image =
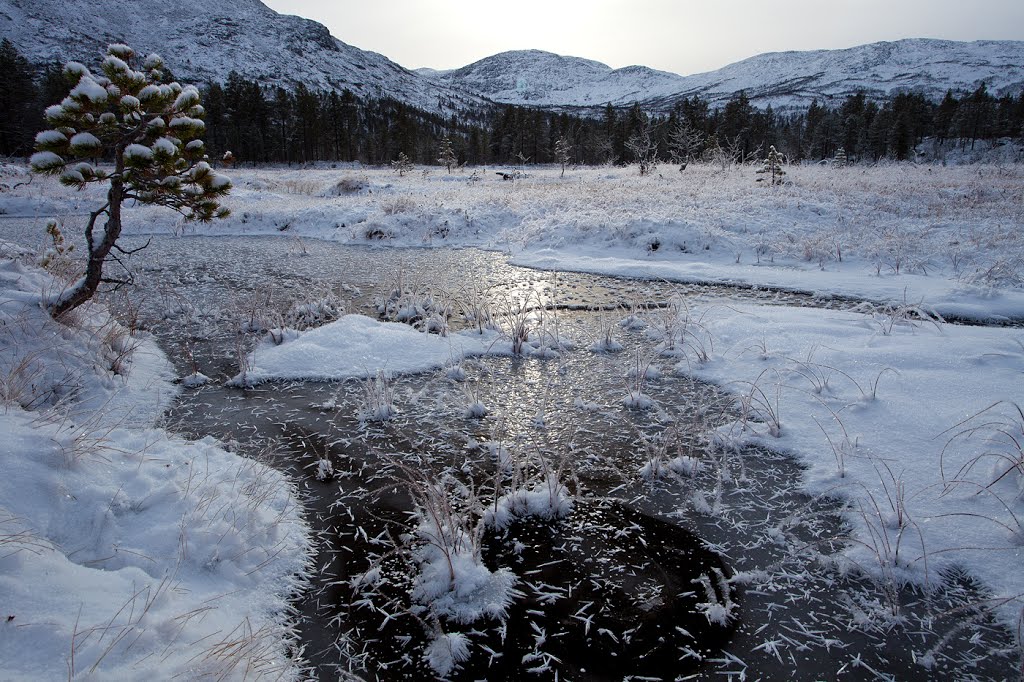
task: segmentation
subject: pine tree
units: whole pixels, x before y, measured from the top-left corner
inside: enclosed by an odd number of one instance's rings
[[[556,141],[555,148],[555,156],[556,160],[561,166],[561,177],[564,177],[565,167],[571,161],[572,155],[572,145],[566,137],[562,136]]]
[[[782,167],[783,158],[782,154],[777,151],[773,144],[769,149],[763,167],[756,172],[768,175],[770,179],[770,185],[782,184],[782,177],[786,174]],[[763,178],[758,178],[759,182]]]
[[[294,158],[293,154],[294,146],[294,125],[296,117],[293,97],[289,91],[282,87],[277,87],[274,93],[273,102],[270,112],[270,120],[274,133],[272,137],[270,146],[282,156],[284,161],[290,166]]]
[[[950,135],[951,130],[954,117],[959,107],[959,102],[954,96],[951,90],[947,90],[943,99],[937,108],[934,119],[934,133],[940,143],[944,142]]]
[[[318,156],[317,141],[320,136],[320,130],[321,124],[319,119],[320,109],[318,96],[301,83],[296,88],[294,93],[296,124],[296,132],[300,141],[301,161],[305,163],[318,161]]]
[[[413,164],[410,158],[403,152],[399,152],[397,159],[391,162],[392,168],[398,173],[400,177],[413,168]]]
[[[457,157],[451,141],[449,137],[445,136],[441,142],[441,147],[440,154],[436,162],[447,167],[448,174],[451,174],[452,166],[457,164]]]
[[[721,125],[718,133],[721,144],[731,148],[730,151],[737,155],[741,161],[753,155],[755,151],[755,146],[752,137],[753,122],[755,110],[744,91],[740,90],[726,104],[721,113]]]
[[[833,160],[833,165],[838,168],[846,167],[848,163],[847,155],[843,147],[839,147],[836,152],[835,156]]]
[[[113,251],[125,253],[117,244],[122,228],[122,205],[125,201],[169,207],[190,220],[206,222],[229,214],[218,202],[232,188],[229,179],[214,172],[206,160],[204,143],[198,137],[205,131],[199,92],[194,86],[182,86],[176,82],[164,83],[163,59],[154,54],[146,58],[138,71],[132,67],[136,54],[126,45],[113,44],[102,64],[103,75],[95,75],[79,62],[68,62],[63,71],[72,88],[61,103],[46,108],[45,117],[52,128],[36,135],[36,150],[30,161],[33,172],[58,176],[62,184],[81,189],[96,182],[109,186],[105,203],[90,214],[85,230],[87,248],[85,274],[60,295],[47,302],[51,314],[58,317],[90,300],[102,283],[123,284],[127,281],[104,277],[103,270]],[[98,236],[95,231],[101,216],[106,218]],[[112,167],[98,164],[99,158],[112,163]]]

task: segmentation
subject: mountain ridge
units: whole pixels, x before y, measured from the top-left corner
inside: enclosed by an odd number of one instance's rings
[[[0,0],[0,37],[9,39],[22,54],[35,63],[75,60],[89,63],[97,60],[110,42],[123,42],[142,53],[159,52],[177,78],[194,82],[224,81],[232,70],[263,85],[293,87],[300,82],[313,89],[341,91],[346,88],[363,97],[394,97],[429,111],[444,111],[481,103],[479,98],[459,89],[453,89],[414,73],[380,54],[351,46],[332,36],[328,28],[310,19],[277,13],[258,0],[178,0],[172,7],[162,0],[140,0],[116,5],[102,0]]]
[[[966,42],[921,38],[871,43],[837,50],[766,52],[711,71],[685,76],[637,65],[614,69],[599,62],[534,50],[502,52],[457,69],[436,72],[435,78],[444,78],[497,102],[557,108],[586,108],[606,105],[627,106],[637,102],[648,108],[666,110],[682,98],[697,95],[719,105],[743,90],[754,104],[786,108],[808,105],[813,98],[826,103],[863,91],[872,98],[887,99],[901,92],[918,92],[932,99],[940,99],[948,89],[970,93],[984,81],[993,95],[1018,94],[1024,86],[1024,41],[980,41]],[[557,66],[569,63],[586,64],[573,78],[563,77]]]
[[[666,112],[682,99],[697,95],[718,107],[743,90],[753,104],[781,109],[804,107],[814,99],[832,105],[859,91],[875,99],[887,99],[901,92],[917,92],[937,101],[948,89],[969,93],[985,81],[991,94],[1018,94],[1024,87],[1024,41],[954,41],[914,39],[874,43],[836,50],[790,51],[759,54],[712,71],[685,76],[636,64],[614,69],[598,61],[537,50],[506,51],[453,70],[406,69],[385,56],[344,43],[314,20],[278,13],[257,0],[178,0],[172,7],[161,0],[137,0],[119,5],[101,0],[0,0],[0,36],[11,40],[21,53],[36,63],[71,60],[96,61],[109,42],[125,42],[141,52],[160,52],[176,77],[193,82],[224,81],[232,70],[269,87],[303,84],[312,89],[339,91],[346,88],[363,97],[392,97],[427,111],[448,114],[493,102],[560,110],[594,111],[608,104],[621,108],[638,103],[649,111]]]

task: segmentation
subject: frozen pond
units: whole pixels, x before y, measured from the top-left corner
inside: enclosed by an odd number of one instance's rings
[[[927,594],[865,579],[837,565],[833,550],[849,541],[834,499],[811,499],[797,491],[800,468],[787,456],[760,450],[727,451],[710,445],[709,431],[735,414],[734,400],[715,387],[676,375],[647,329],[618,323],[630,316],[655,328],[692,302],[706,300],[843,305],[770,292],[693,286],[526,270],[508,266],[502,253],[439,249],[391,250],[280,238],[158,238],[135,258],[142,287],[120,304],[126,316],[155,332],[183,376],[198,370],[215,381],[186,391],[166,419],[169,427],[189,435],[214,435],[249,455],[269,458],[302,480],[307,505],[322,542],[314,585],[300,605],[303,652],[325,680],[344,672],[372,679],[422,679],[430,675],[421,656],[431,624],[409,604],[413,565],[400,537],[409,527],[416,481],[438,481],[458,507],[468,500],[495,500],[515,470],[531,476],[544,466],[557,470],[575,497],[575,511],[561,521],[513,525],[480,541],[487,561],[513,570],[521,593],[505,627],[483,620],[469,633],[474,655],[464,663],[463,679],[592,679],[763,678],[807,679],[1008,678],[1015,653],[1013,638],[975,607],[985,597],[964,576],[946,575],[944,588]],[[461,362],[460,374],[441,370],[394,378],[382,387],[362,382],[272,382],[247,389],[224,387],[263,330],[295,318],[296,304],[325,301],[371,316],[396,288],[431,310],[449,312],[452,327],[473,325],[465,314],[485,308],[508,330],[517,314],[527,316],[534,337],[550,332],[571,343],[528,357],[487,357]],[[385,389],[397,412],[386,421],[365,418],[371,391]],[[623,397],[634,392],[650,398],[650,406],[626,406]],[[590,349],[609,336],[622,346],[612,353]],[[679,464],[658,477],[644,474],[673,460]]]
[[[423,622],[406,614],[411,566],[386,538],[398,535],[412,505],[405,480],[411,473],[457,479],[494,498],[503,456],[562,468],[577,496],[577,511],[555,528],[513,528],[505,541],[491,539],[491,558],[514,566],[524,597],[500,637],[493,625],[479,625],[477,654],[466,663],[465,679],[482,678],[495,665],[511,678],[559,675],[569,679],[619,679],[631,673],[656,678],[742,676],[815,678],[941,675],[1001,678],[1010,664],[1012,637],[969,606],[978,601],[977,589],[961,576],[947,576],[947,587],[932,595],[869,582],[832,566],[832,549],[847,540],[833,500],[808,498],[794,490],[800,467],[782,455],[762,451],[724,452],[708,446],[708,432],[733,410],[732,401],[713,386],[674,375],[646,331],[617,324],[632,313],[656,326],[671,306],[709,298],[832,305],[774,293],[532,271],[508,266],[502,254],[468,250],[389,250],[270,238],[157,239],[142,255],[150,297],[143,309],[184,375],[197,369],[218,381],[185,393],[167,421],[186,434],[214,434],[248,452],[263,453],[304,479],[308,505],[323,539],[318,582],[302,605],[305,654],[327,677],[340,670],[386,679],[423,677]],[[374,315],[380,302],[398,287],[450,308],[452,326],[473,324],[460,319],[473,301],[487,301],[495,313],[512,298],[545,308],[540,324],[575,342],[548,357],[491,357],[462,362],[462,377],[442,370],[395,378],[388,385],[398,414],[386,421],[359,419],[367,400],[365,382],[280,382],[244,390],[218,385],[239,371],[239,344],[252,344],[238,329],[271,310],[284,317],[295,303],[334,294],[348,311]],[[683,622],[669,591],[694,593],[707,609],[701,582],[685,590],[679,584],[714,575],[715,560],[730,577],[731,595],[716,594],[730,610],[729,626],[711,629],[705,616]],[[595,576],[556,567],[581,561],[581,550],[614,567],[599,591],[583,589]],[[663,615],[665,634],[637,631],[610,612],[631,607]],[[680,456],[700,461],[700,471],[647,479],[640,472],[648,463]],[[672,557],[649,550],[647,538],[673,556],[696,548],[702,558],[691,576]],[[639,381],[655,407],[631,410],[622,399]],[[386,577],[377,589],[352,588],[358,578],[378,566]],[[610,333],[623,346],[619,352],[593,352],[589,346]],[[915,661],[927,655],[935,660],[930,672]],[[469,416],[474,402],[486,406],[486,415]],[[529,547],[516,557],[507,542]]]

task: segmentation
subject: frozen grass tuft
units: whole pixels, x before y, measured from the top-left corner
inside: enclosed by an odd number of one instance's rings
[[[635,360],[628,373],[629,382],[626,388],[626,395],[622,400],[622,404],[629,409],[648,410],[657,408],[657,402],[646,394],[644,390],[648,378],[660,378],[660,370],[653,366],[652,358],[642,357],[638,349]]]
[[[941,333],[941,325],[944,321],[940,315],[924,304],[923,300],[916,303],[908,302],[905,294],[902,302],[879,305],[864,303],[853,310],[863,312],[871,318],[881,335],[888,336],[900,330],[913,332],[917,330],[923,325],[928,324],[937,332]]]
[[[470,655],[470,643],[466,635],[456,632],[442,633],[431,641],[426,650],[426,660],[434,672],[441,678],[446,678],[458,669],[459,665],[468,659]]]
[[[375,376],[364,381],[362,389],[363,399],[359,414],[360,421],[367,422],[383,422],[391,420],[398,414],[398,410],[394,403],[395,398],[391,377],[383,370],[378,370]]]
[[[548,520],[563,518],[571,513],[574,505],[573,498],[566,487],[559,479],[557,473],[552,471],[547,473],[542,480],[531,487],[518,488],[498,498],[493,506],[489,506],[484,515],[485,523],[499,529],[505,528],[515,520],[533,517]]]
[[[524,354],[524,349],[534,329],[536,322],[533,312],[534,307],[532,294],[521,298],[505,295],[499,302],[497,306],[498,315],[497,320],[504,336],[510,340],[513,355],[520,356]]]
[[[598,338],[591,343],[590,350],[597,353],[610,353],[622,351],[624,347],[614,336],[614,331],[615,325],[612,320],[602,313],[599,317],[598,326],[599,333]]]
[[[644,450],[644,462],[639,471],[640,476],[647,481],[652,482],[660,479],[681,477],[692,478],[703,468],[700,459],[684,453],[683,442],[679,425],[674,423],[672,426],[652,437],[646,437],[639,433],[639,438]]]
[[[1017,500],[1024,498],[1024,409],[1019,404],[1008,401],[1000,401],[988,406],[950,429],[953,434],[943,449],[942,474],[947,486],[952,487],[965,482],[969,482],[986,490],[995,491],[1002,485]],[[946,473],[946,453],[955,441],[979,438],[986,447],[984,451],[971,457],[954,473]]]
[[[737,606],[731,597],[731,585],[721,569],[714,568],[713,577],[703,573],[693,582],[703,588],[705,601],[697,606],[710,623],[721,626],[727,625],[734,617]]]
[[[668,461],[668,468],[672,471],[679,475],[692,478],[703,469],[702,461],[698,458],[686,455],[679,455]]]
[[[484,565],[482,557],[483,523],[481,519],[482,505],[475,492],[447,475],[436,477],[397,463],[397,468],[414,501],[416,526],[408,538],[412,544],[412,554],[417,570],[409,596],[417,606],[412,610],[426,623],[433,623],[428,634],[431,640],[426,653],[427,661],[439,675],[447,675],[469,656],[469,640],[462,634],[445,631],[448,625],[471,625],[482,620],[504,620],[518,593],[515,589],[517,579],[511,571],[504,568],[492,571]]]
[[[345,312],[345,307],[339,296],[326,285],[314,286],[311,295],[293,302],[283,316],[284,325],[301,331],[321,326],[338,319]]]
[[[328,457],[317,459],[315,475],[316,480],[323,482],[324,481],[332,479],[334,476],[334,471],[333,464]]]
[[[479,387],[474,384],[466,384],[464,390],[466,401],[466,406],[464,410],[464,416],[473,419],[480,419],[484,417],[488,414],[488,410],[481,397],[481,393]]]
[[[467,374],[461,362],[455,363],[448,367],[446,371],[446,376],[451,380],[457,382],[463,382],[467,380]]]

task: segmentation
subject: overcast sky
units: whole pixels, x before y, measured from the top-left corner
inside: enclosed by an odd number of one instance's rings
[[[711,70],[756,54],[772,51],[841,48],[877,41],[919,37],[959,40],[1002,39],[1024,40],[1024,0],[697,0],[387,0],[263,0],[276,11],[308,17],[325,24],[336,38],[360,48],[378,52],[406,67],[457,68],[501,51],[531,48],[601,61],[615,68],[638,64],[686,75]]]

